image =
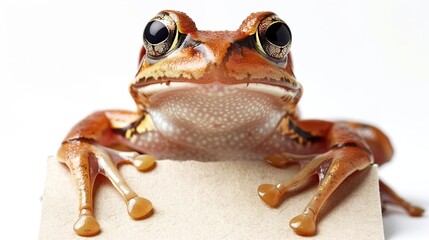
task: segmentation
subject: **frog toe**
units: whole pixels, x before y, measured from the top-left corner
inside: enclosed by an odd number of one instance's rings
[[[310,216],[305,214],[301,214],[293,218],[290,222],[290,226],[294,231],[297,234],[303,236],[312,236],[316,234],[316,224],[314,218]]]
[[[384,205],[388,204],[392,204],[400,207],[405,210],[408,214],[409,215],[413,217],[421,217],[423,214],[425,210],[422,208],[413,204],[412,204],[402,197],[397,193],[394,190],[381,180],[379,180],[379,185],[382,202],[382,206],[384,210]]]
[[[74,225],[74,230],[78,235],[87,237],[97,235],[100,231],[100,226],[96,219],[91,215],[81,215]]]
[[[265,157],[265,161],[275,167],[281,168],[287,166],[290,162],[284,157],[280,154],[273,154]]]
[[[108,149],[110,153],[113,157],[113,159],[116,163],[125,162],[133,164],[138,170],[143,172],[147,172],[155,168],[156,166],[156,160],[155,156],[146,154],[141,154],[137,152],[127,152]]]
[[[425,210],[423,208],[416,206],[410,206],[407,210],[409,215],[413,217],[421,217],[423,214]]]
[[[144,198],[137,196],[127,201],[127,207],[128,213],[132,218],[137,220],[139,219],[143,219],[149,217],[153,212],[153,210],[152,203],[148,200]]]
[[[271,184],[261,184],[258,189],[258,193],[261,198],[265,203],[271,207],[277,207],[281,200],[281,193],[277,187],[275,185]]]
[[[145,172],[152,170],[156,165],[156,160],[154,156],[152,155],[138,155],[138,156],[131,160],[133,165],[140,171]]]

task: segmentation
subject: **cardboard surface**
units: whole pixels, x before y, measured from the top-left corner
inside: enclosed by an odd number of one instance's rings
[[[101,233],[91,239],[308,239],[295,234],[288,224],[291,218],[301,213],[309,201],[316,188],[315,182],[310,182],[310,186],[300,191],[294,192],[276,209],[268,208],[257,195],[257,187],[262,183],[276,183],[287,179],[296,174],[299,168],[294,166],[284,169],[275,168],[262,161],[248,161],[244,160],[216,162],[178,161],[163,160],[157,162],[157,167],[150,172],[144,173],[138,172],[133,166],[125,165],[120,167],[120,171],[129,184],[139,195],[152,201],[155,211],[151,217],[143,220],[135,221],[128,216],[125,204],[119,194],[107,180],[100,176],[96,182],[97,189],[95,193],[95,214],[101,226]],[[331,197],[320,215],[316,239],[384,239],[378,187],[378,179],[376,166],[371,169],[357,173],[348,178]],[[76,190],[67,167],[51,157],[48,161],[47,176],[43,201],[42,216],[39,239],[84,239],[73,232],[73,225],[78,216]]]

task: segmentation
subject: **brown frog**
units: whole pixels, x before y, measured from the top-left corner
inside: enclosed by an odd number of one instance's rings
[[[83,236],[96,235],[101,229],[94,216],[93,195],[93,184],[97,175],[102,174],[108,178],[124,198],[130,216],[135,219],[147,218],[153,211],[152,204],[149,200],[139,197],[126,183],[117,169],[117,165],[124,162],[134,164],[140,171],[147,171],[156,166],[155,159],[194,159],[209,161],[239,158],[253,160],[264,159],[278,168],[294,161],[302,165],[301,171],[293,178],[275,185],[263,184],[258,189],[260,197],[271,207],[275,207],[282,202],[285,193],[309,177],[318,174],[320,182],[316,192],[302,213],[290,221],[290,227],[299,235],[309,236],[316,233],[316,219],[319,211],[334,190],[351,174],[375,164],[381,165],[391,159],[393,150],[388,138],[376,127],[354,122],[335,122],[319,120],[300,120],[297,111],[297,105],[302,93],[302,88],[295,78],[290,51],[292,36],[288,25],[272,12],[256,12],[247,17],[237,31],[200,31],[186,14],[175,11],[162,11],[148,22],[143,35],[144,44],[140,56],[140,68],[128,88],[137,105],[137,111],[110,110],[95,112],[74,126],[63,142],[58,153],[58,158],[68,166],[77,185],[79,197],[79,218],[74,226],[76,233]],[[411,215],[420,216],[424,210],[407,203],[380,180],[380,185],[383,201],[399,205]]]

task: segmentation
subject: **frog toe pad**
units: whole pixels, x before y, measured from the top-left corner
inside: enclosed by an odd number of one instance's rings
[[[409,215],[415,217],[421,217],[423,215],[424,211],[424,209],[417,206],[415,206],[411,205],[407,210]]]
[[[316,234],[316,224],[314,219],[310,216],[305,214],[301,214],[293,218],[290,222],[290,226],[294,231],[296,233],[299,235],[304,236],[312,236]]]
[[[127,207],[128,213],[132,218],[137,220],[149,217],[153,212],[153,210],[152,203],[148,200],[144,198],[140,197],[137,196],[127,201]]]
[[[265,203],[271,207],[277,207],[281,200],[281,193],[277,187],[275,185],[271,184],[261,184],[258,189],[258,193],[261,198]]]
[[[92,236],[97,235],[100,231],[100,226],[96,219],[93,216],[89,215],[81,215],[74,225],[74,230],[78,235],[83,236]]]
[[[139,155],[133,159],[132,162],[135,167],[140,171],[144,172],[152,170],[156,165],[156,160],[154,156],[150,155]]]

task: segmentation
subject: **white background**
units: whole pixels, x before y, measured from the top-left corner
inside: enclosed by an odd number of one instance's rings
[[[115,1],[1,0],[0,5],[0,138],[1,182],[2,186],[0,204],[2,220],[1,234],[9,238],[37,239],[47,155],[53,155],[70,127],[84,116],[98,109],[135,109],[126,87],[135,74],[143,27],[149,19],[162,9],[174,9],[184,11],[194,19],[200,29],[221,30],[235,30],[252,11],[273,10],[287,22],[293,33],[292,50],[295,62],[295,74],[305,89],[301,104],[303,118],[352,119],[376,124],[387,132],[396,148],[396,154],[392,162],[381,169],[381,177],[409,199],[429,209],[429,166],[428,145],[429,61],[429,6],[427,0],[367,0],[353,1],[335,0],[313,1],[144,1]],[[429,235],[429,221],[427,215],[421,219],[411,218],[397,211],[391,211],[384,219],[386,239],[423,239]]]

